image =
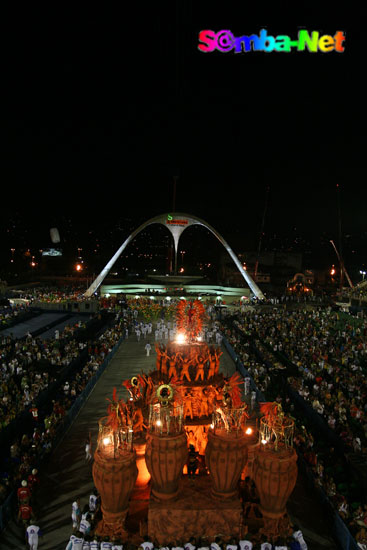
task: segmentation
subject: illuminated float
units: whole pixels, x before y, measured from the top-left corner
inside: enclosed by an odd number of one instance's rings
[[[156,369],[148,374],[142,374],[122,382],[130,395],[126,402],[118,399],[115,391],[108,408],[108,418],[101,421],[93,473],[95,484],[101,495],[103,519],[96,531],[100,534],[121,534],[130,541],[133,533],[126,534],[125,520],[128,509],[132,510],[137,491],[146,494],[146,514],[135,537],[145,534],[162,545],[200,535],[214,538],[220,532],[224,540],[244,536],[249,529],[254,541],[264,533],[272,540],[287,530],[286,502],[295,484],[297,476],[296,455],[292,447],[293,422],[285,417],[277,404],[262,404],[262,419],[250,417],[247,403],[242,397],[241,386],[245,380],[237,373],[227,378],[219,371],[221,348],[203,342],[201,336],[204,317],[204,308],[200,301],[190,302],[181,299],[177,309],[178,339],[166,345],[156,343]],[[241,480],[250,478],[255,482],[258,493],[256,530],[244,513],[243,490],[240,494]]]

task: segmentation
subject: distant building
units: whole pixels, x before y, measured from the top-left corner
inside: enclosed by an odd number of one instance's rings
[[[301,272],[303,258],[301,253],[286,252],[280,251],[264,251],[259,254],[256,283],[269,284],[276,287],[280,286],[285,289],[289,280],[295,272]],[[220,276],[223,283],[232,285],[241,284],[239,273],[235,271],[228,254],[222,254],[221,259]],[[247,271],[253,276],[258,255],[257,251],[246,251],[238,254],[238,257]]]

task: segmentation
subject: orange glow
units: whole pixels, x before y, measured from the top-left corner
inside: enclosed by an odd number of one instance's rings
[[[151,476],[147,468],[145,459],[146,443],[142,444],[134,444],[134,448],[136,453],[136,462],[138,470],[138,476],[135,485],[136,489],[141,489],[145,488],[148,484],[151,478]]]
[[[248,427],[245,431],[245,432],[247,435],[251,435],[253,432],[252,428]]]
[[[82,270],[82,265],[80,264],[76,264],[75,268],[78,272]]]
[[[184,343],[186,339],[184,334],[180,333],[178,333],[176,337],[176,343],[181,344],[183,344]]]
[[[333,265],[330,271],[330,275],[332,276],[336,274],[336,270],[335,269]]]

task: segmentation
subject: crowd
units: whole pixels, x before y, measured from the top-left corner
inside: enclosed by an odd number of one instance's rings
[[[280,538],[273,544],[267,541],[266,536],[262,535],[255,541],[250,541],[251,537],[244,537],[240,539],[235,537],[228,538],[221,535],[210,537],[187,537],[187,540],[177,540],[161,546],[147,535],[143,537],[143,541],[136,545],[128,541],[123,542],[119,537],[98,536],[95,531],[98,523],[102,518],[100,496],[95,488],[91,494],[87,503],[82,507],[79,497],[71,504],[71,519],[73,532],[66,546],[66,550],[186,550],[307,550],[307,546],[302,532],[296,524],[292,527],[288,537]]]
[[[367,355],[367,322],[354,323],[341,319],[339,314],[319,308],[295,312],[275,308],[271,312],[247,311],[223,323],[222,329],[259,388],[269,400],[277,400],[296,421],[295,445],[312,471],[317,483],[327,494],[359,542],[363,544],[367,527],[367,503],[365,499],[350,500],[349,486],[344,490],[346,469],[344,457],[332,448],[325,448],[302,416],[297,415],[294,405],[284,390],[284,373],[288,382],[325,420],[351,451],[362,454],[366,453],[367,393],[365,374]],[[22,341],[15,341],[8,337],[1,339],[0,417],[3,428],[21,412],[28,409],[33,418],[33,431],[20,436],[12,445],[1,467],[0,502],[14,489],[18,490],[19,519],[29,527],[33,525],[37,516],[38,465],[52,449],[53,441],[65,415],[116,342],[133,328],[136,338],[152,333],[152,322],[137,322],[133,312],[126,318],[121,311],[116,313],[115,324],[96,341],[82,342],[73,339],[71,333],[63,334],[56,340],[42,341],[29,335]],[[60,387],[58,394],[47,414],[41,414],[33,404],[38,394],[57,378],[57,371],[77,357],[85,348],[89,358],[78,371]],[[223,549],[307,548],[293,538],[273,546],[265,546],[266,541],[256,544],[243,540],[225,544],[220,541],[192,541],[160,548],[195,550],[210,548]],[[121,541],[99,540],[93,537],[93,526],[99,514],[83,510],[91,529],[75,531],[68,543],[67,549],[116,550],[122,547]],[[175,327],[169,320],[159,320],[155,337],[160,340],[173,336]],[[209,342],[217,338],[219,332],[206,327],[202,338]],[[147,539],[141,546],[146,550],[160,547]],[[27,502],[21,503],[19,493],[29,493]],[[139,548],[128,543],[124,543],[123,548]],[[259,353],[254,356],[253,341]]]
[[[29,409],[42,391],[55,381],[62,368],[70,364],[81,352],[85,348],[86,344],[71,338],[76,328],[67,326],[57,339],[47,340],[32,337],[29,333],[23,340],[17,340],[9,336],[1,338],[0,405],[0,432],[18,415],[23,411]]]
[[[21,316],[30,311],[30,309],[27,304],[19,304],[11,305],[9,302],[9,305],[5,305],[0,308],[0,330],[5,329],[9,327],[21,317]]]
[[[317,396],[309,400],[310,405],[318,412],[341,439],[346,448],[355,453],[366,454],[366,381],[364,375],[367,355],[365,345],[366,323],[357,323],[347,317],[343,320],[340,315],[328,310],[299,311],[295,312],[274,310],[268,315],[258,311],[245,313],[222,326],[229,341],[242,360],[245,367],[267,399],[281,402],[284,409],[294,418],[296,427],[295,444],[299,453],[311,470],[316,483],[328,496],[356,539],[365,540],[367,525],[367,501],[365,493],[353,476],[346,455],[325,442],[313,425],[295,407],[285,387],[286,381],[305,398]],[[330,423],[328,414],[336,417],[336,423]]]
[[[273,545],[267,541],[264,535],[259,542],[253,542],[247,539],[238,539],[234,537],[229,540],[229,542],[224,542],[221,535],[210,538],[206,537],[192,537],[186,541],[181,541],[171,542],[166,545],[160,545],[146,536],[143,541],[139,545],[128,542],[123,542],[119,538],[102,537],[96,536],[93,531],[95,521],[92,517],[96,518],[99,514],[92,514],[85,508],[85,513],[86,521],[81,518],[79,531],[72,535],[67,543],[66,550],[179,550],[308,550],[302,533],[297,527],[287,539],[279,538]],[[79,506],[76,502],[73,505]]]
[[[295,376],[290,377],[289,381],[302,397],[308,400],[314,409],[323,416],[328,424],[342,439],[350,451],[367,453],[367,322],[361,320],[359,324],[347,319],[344,323],[340,318],[340,313],[319,309],[311,311],[295,312],[277,310],[268,315],[255,313],[245,316],[239,321],[239,325],[245,332],[249,330],[279,356],[283,356],[297,367]]]
[[[106,329],[98,339],[78,342],[62,335],[58,340],[51,340],[37,343],[29,336],[21,346],[21,354],[16,355],[18,364],[22,366],[22,371],[13,371],[8,367],[19,342],[7,340],[10,362],[3,361],[5,375],[2,390],[10,393],[8,415],[10,410],[15,416],[18,410],[22,410],[22,403],[32,416],[32,429],[16,437],[8,449],[2,449],[2,459],[0,465],[0,505],[12,491],[17,490],[27,483],[33,471],[37,470],[51,452],[66,415],[91,378],[95,375],[107,355],[121,338],[130,320],[121,313],[112,326]],[[80,368],[71,371],[71,377],[59,386],[52,402],[45,404],[40,412],[32,401],[27,406],[28,394],[31,400],[34,399],[41,388],[45,388],[57,378],[57,369],[67,362],[79,357],[83,353],[87,353],[86,360],[80,361]],[[19,508],[19,520],[29,522],[35,514],[34,509],[37,505],[34,496],[30,503],[31,510]],[[44,372],[37,369],[38,362],[37,353],[46,353],[49,370]],[[29,364],[21,362],[20,357],[31,357]],[[33,350],[36,345],[39,351]],[[14,405],[19,404],[18,409]]]
[[[64,303],[68,301],[79,301],[87,299],[83,295],[85,291],[85,285],[72,285],[68,286],[62,286],[58,287],[50,286],[36,287],[22,291],[17,294],[17,297],[25,300],[29,300],[30,304],[37,302],[53,303],[57,304],[60,303]]]

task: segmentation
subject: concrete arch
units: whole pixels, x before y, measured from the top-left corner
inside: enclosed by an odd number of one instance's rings
[[[211,226],[203,220],[195,216],[181,213],[174,213],[172,214],[163,214],[150,219],[138,227],[123,243],[84,294],[85,297],[91,297],[101,284],[106,276],[126,247],[141,231],[151,224],[158,223],[163,225],[169,229],[173,237],[175,246],[175,265],[177,265],[177,255],[179,239],[186,228],[193,225],[200,225],[210,230],[225,248],[248,285],[257,298],[264,299],[264,295],[248,273],[243,268],[240,261],[223,237]]]

